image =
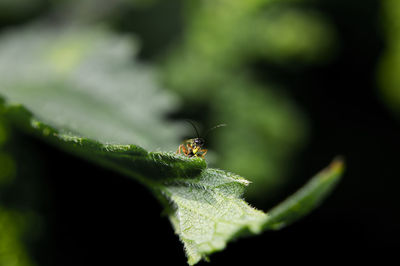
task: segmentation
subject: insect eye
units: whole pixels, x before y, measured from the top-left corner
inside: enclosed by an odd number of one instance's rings
[[[205,144],[204,143],[204,140],[199,138],[200,139],[196,139],[196,144],[201,145]]]

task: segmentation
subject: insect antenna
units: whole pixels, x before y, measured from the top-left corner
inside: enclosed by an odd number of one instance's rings
[[[216,129],[216,128],[223,127],[227,126],[227,124],[220,124],[218,125],[217,125],[211,128],[204,134],[204,138],[212,131]]]
[[[199,137],[200,139],[200,136],[197,129],[196,125],[190,120],[186,120],[187,122],[191,124],[195,131],[198,139]]]

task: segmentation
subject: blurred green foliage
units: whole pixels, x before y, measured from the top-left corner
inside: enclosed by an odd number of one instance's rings
[[[0,21],[6,20],[10,20],[12,21],[20,19],[30,15],[35,12],[43,5],[45,1],[43,0],[4,0],[0,1]]]
[[[3,116],[1,108],[0,109],[0,265],[21,266],[26,266],[33,265],[29,256],[26,251],[25,243],[23,242],[27,219],[22,215],[20,211],[15,210],[11,210],[2,202],[4,193],[14,181],[16,176],[16,164],[15,160],[9,152],[4,147],[7,143],[10,134],[10,130]]]
[[[20,213],[14,211],[10,211],[0,206],[0,265],[15,266],[29,266],[34,265],[26,251],[26,247],[22,243],[23,237],[26,227],[27,217],[23,217]]]
[[[383,5],[384,23],[384,28],[386,40],[386,49],[381,61],[381,65],[379,71],[379,79],[382,98],[392,110],[399,114],[400,114],[400,74],[399,76],[400,68],[400,23],[399,19],[400,11],[400,2],[395,0],[385,0]]]
[[[13,159],[8,153],[4,151],[3,147],[6,143],[8,137],[9,131],[1,114],[0,115],[0,186],[7,184],[11,182],[15,176],[16,167]]]
[[[226,123],[229,127],[225,130],[218,130],[210,136],[218,155],[217,166],[247,176],[254,184],[247,192],[250,197],[268,197],[287,181],[293,156],[302,146],[307,138],[308,132],[307,120],[300,109],[280,89],[281,85],[267,78],[259,79],[254,71],[254,64],[259,63],[281,65],[289,68],[304,64],[314,64],[326,59],[333,50],[335,35],[329,23],[319,14],[288,4],[289,1],[268,1],[264,0],[236,1],[217,0],[215,1],[186,1],[186,26],[182,41],[167,58],[165,66],[165,78],[167,86],[177,91],[187,102],[186,108],[193,108],[195,113],[201,113],[203,108],[208,111],[206,120],[209,126],[218,123]]]

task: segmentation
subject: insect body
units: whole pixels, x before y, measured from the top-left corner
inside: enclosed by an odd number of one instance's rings
[[[205,142],[203,138],[192,138],[194,139],[189,139],[184,141],[178,148],[177,152],[178,154],[182,153],[189,157],[200,157],[204,158],[204,157],[208,150],[206,149],[202,149],[203,145],[204,147]]]
[[[183,153],[185,155],[189,157],[200,157],[204,158],[204,157],[208,150],[204,148],[203,147],[205,143],[205,140],[199,136],[196,126],[190,121],[188,119],[188,122],[192,125],[196,132],[198,138],[194,138],[186,140],[178,147],[177,154]],[[225,124],[221,124],[214,127],[207,131],[206,135],[212,130],[219,127],[223,126],[227,126]]]

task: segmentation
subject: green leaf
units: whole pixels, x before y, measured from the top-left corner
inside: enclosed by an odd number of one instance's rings
[[[21,107],[8,107],[6,113],[10,118],[34,129],[34,131],[62,147],[74,153],[79,154],[102,165],[110,168],[132,177],[149,188],[165,207],[172,224],[184,245],[189,264],[192,265],[208,255],[223,249],[230,240],[240,236],[251,234],[258,234],[264,230],[276,230],[296,221],[317,207],[335,186],[343,171],[343,162],[338,158],[327,168],[319,173],[297,192],[267,213],[255,209],[247,204],[241,197],[245,188],[250,182],[241,177],[223,170],[207,168],[205,160],[198,158],[190,158],[172,153],[154,152],[148,152],[134,145],[120,145],[104,144],[85,138],[69,135],[60,134],[55,130],[31,117],[28,111]]]
[[[161,147],[168,151],[166,142],[175,144],[170,132],[177,132],[177,126],[173,130],[167,129],[174,126],[163,121],[162,115],[171,105],[170,96],[156,89],[152,79],[141,77],[148,74],[138,64],[126,59],[129,55],[126,43],[117,49],[120,39],[97,30],[83,31],[37,31],[28,30],[18,34],[12,33],[0,40],[0,92],[6,99],[1,106],[6,117],[24,129],[54,144],[67,151],[129,176],[149,188],[164,206],[174,228],[184,245],[188,259],[188,263],[192,265],[211,254],[224,248],[230,240],[240,236],[260,233],[264,230],[277,229],[295,221],[308,213],[324,199],[337,182],[342,171],[342,162],[338,160],[311,180],[305,187],[268,213],[257,210],[247,204],[241,196],[249,183],[246,179],[226,171],[208,168],[205,160],[201,158],[190,158],[170,152],[150,152],[140,147]],[[7,71],[6,64],[13,64],[13,71]],[[21,43],[26,43],[28,47],[23,47]]]
[[[268,212],[268,217],[263,226],[266,229],[270,229],[277,230],[292,223],[306,215],[320,204],[324,198],[328,195],[338,182],[344,170],[344,164],[342,158],[336,158],[330,165],[330,166],[320,172],[314,177],[310,181],[294,194]]]
[[[149,66],[133,61],[137,48],[133,39],[117,37],[100,28],[87,28],[47,29],[38,25],[15,32],[10,32],[0,39],[0,92],[10,104],[21,103],[43,122],[64,132],[72,132],[104,143],[127,144],[134,143],[148,149],[174,149],[178,144],[183,130],[177,125],[162,119],[166,114],[173,111],[178,103],[178,99],[158,86],[156,73]]]
[[[242,178],[228,172],[214,169],[205,169],[198,178],[185,180],[162,189],[175,207],[175,211],[170,215],[170,219],[185,248],[188,258],[188,263],[192,265],[208,255],[223,249],[230,240],[237,237],[252,234],[258,234],[264,230],[275,230],[294,222],[307,214],[320,204],[323,200],[335,186],[343,172],[343,162],[337,158],[329,167],[319,173],[297,192],[267,213],[262,212],[251,207],[241,198],[241,194],[249,182]]]

